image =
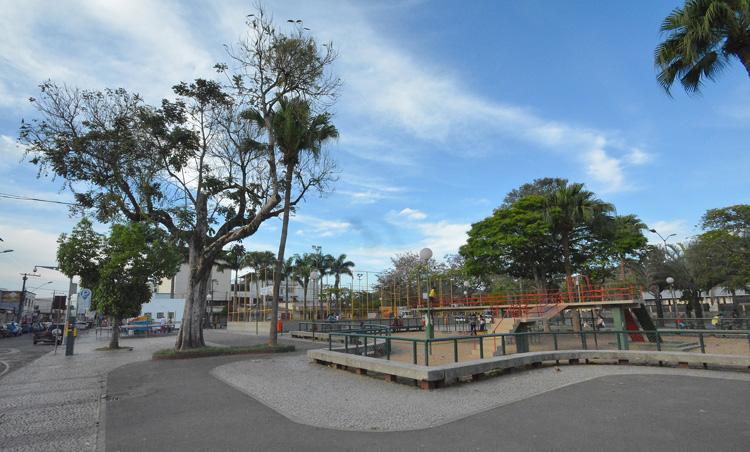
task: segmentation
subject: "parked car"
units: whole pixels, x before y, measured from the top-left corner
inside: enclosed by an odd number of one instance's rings
[[[76,323],[76,328],[80,330],[85,330],[89,328],[89,324],[85,321],[80,321]]]
[[[466,317],[462,315],[458,315],[453,317],[454,323],[466,323]]]
[[[62,343],[62,338],[65,324],[50,324],[47,328],[41,331],[35,332],[33,336],[33,343],[36,344],[40,342],[50,343],[54,344],[56,342],[58,345]]]

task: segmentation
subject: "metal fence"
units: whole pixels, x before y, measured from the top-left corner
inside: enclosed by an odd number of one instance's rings
[[[329,349],[340,346],[335,342],[344,341],[343,351],[391,360],[428,366],[462,362],[518,353],[559,350],[627,350],[660,351],[750,356],[750,331],[698,330],[664,331],[626,331],[601,330],[574,332],[566,331],[493,334],[470,336],[457,336],[431,339],[385,335],[365,334],[358,332],[331,332],[329,338]],[[345,336],[337,340],[337,336]]]

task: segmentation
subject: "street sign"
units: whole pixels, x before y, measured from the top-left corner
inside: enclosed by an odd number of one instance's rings
[[[91,294],[92,296],[91,290],[83,288],[79,291],[78,295],[79,297],[78,306],[78,310],[85,309],[89,310],[91,306]]]

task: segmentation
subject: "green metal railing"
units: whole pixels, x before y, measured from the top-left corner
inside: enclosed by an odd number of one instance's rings
[[[428,339],[424,338],[409,338],[349,331],[330,332],[329,349],[333,349],[333,336],[344,336],[344,352],[362,354],[389,360],[396,359],[393,355],[397,352],[399,361],[429,366],[432,359],[440,364],[514,354],[510,346],[515,345],[515,353],[534,351],[551,351],[580,349],[609,350],[639,350],[742,355],[750,355],[750,331],[706,330],[666,330],[632,331],[600,330],[596,331],[566,331],[495,334]]]

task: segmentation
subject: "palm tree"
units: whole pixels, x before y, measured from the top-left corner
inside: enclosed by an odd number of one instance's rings
[[[668,38],[655,49],[655,65],[660,71],[657,77],[658,83],[669,93],[674,80],[679,80],[688,94],[698,94],[704,79],[714,80],[731,61],[733,57],[738,58],[750,75],[750,8],[746,0],[687,0],[683,8],[676,8],[663,22],[659,30]]]
[[[626,283],[625,266],[625,259],[626,255],[631,254],[635,251],[643,249],[647,244],[647,240],[640,230],[648,227],[635,215],[618,216],[614,217],[612,228],[612,246],[620,261],[620,266],[622,281]]]
[[[316,264],[320,277],[319,300],[321,294],[323,294],[324,283],[323,276],[330,275],[332,274],[331,270],[333,261],[335,260],[333,256],[329,254],[319,256],[319,259]],[[328,316],[330,312],[330,300],[331,296],[330,292],[327,294],[325,294],[326,306],[326,316]],[[320,306],[322,310],[323,304],[321,301]]]
[[[275,262],[275,258],[272,252],[268,251],[253,251],[246,254],[246,258],[244,262],[244,266],[253,268],[256,275],[256,295],[257,299],[256,310],[256,317],[259,313],[260,303],[261,302],[260,291],[260,276],[263,271],[264,280],[267,280],[268,270],[272,267]]]
[[[244,247],[240,244],[235,244],[228,250],[219,255],[216,259],[218,271],[223,271],[226,269],[235,270],[234,289],[233,300],[231,309],[228,309],[228,316],[232,312],[236,312],[238,277],[238,270],[244,267],[245,257],[246,252]]]
[[[344,274],[352,276],[352,269],[356,265],[351,261],[346,261],[347,257],[346,254],[341,254],[338,258],[334,258],[330,263],[330,273],[334,275],[334,291],[337,295],[338,310],[341,311],[341,298],[338,291],[341,278],[341,275]]]
[[[606,213],[614,210],[613,206],[596,198],[594,193],[584,189],[584,184],[571,184],[561,188],[547,197],[543,203],[545,219],[556,232],[560,234],[563,247],[564,266],[567,278],[572,277],[572,272],[570,260],[570,234],[579,226],[600,224],[607,218]]]
[[[292,204],[291,193],[296,174],[295,169],[299,163],[303,152],[307,152],[315,162],[319,159],[323,144],[330,140],[338,137],[338,130],[330,123],[331,117],[330,113],[314,114],[310,101],[299,98],[282,98],[279,102],[279,108],[274,114],[272,125],[277,145],[281,153],[281,163],[285,166],[284,183],[284,201],[282,227],[278,257],[276,264],[276,272],[280,277],[288,231],[289,218]],[[278,296],[281,282],[280,278],[274,278],[274,297]],[[276,345],[276,329],[271,327],[269,345]],[[272,318],[276,318],[279,311],[275,302],[272,307]]]
[[[307,305],[307,296],[310,277],[315,265],[315,255],[309,253],[305,253],[301,256],[297,254],[293,255],[296,269],[297,269],[295,279],[298,282],[303,286],[303,320],[308,320]]]

